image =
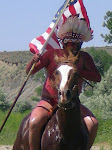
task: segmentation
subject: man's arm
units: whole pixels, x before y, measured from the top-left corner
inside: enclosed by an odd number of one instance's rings
[[[48,66],[49,62],[49,55],[48,51],[41,56],[38,54],[34,54],[32,59],[31,60],[26,66],[26,71],[27,75],[28,73],[31,68],[34,62],[35,64],[34,68],[31,73],[32,74],[34,74],[43,68]]]
[[[26,66],[26,73],[27,75],[30,70],[33,64],[34,64],[34,62],[36,67],[36,63],[39,61],[40,57],[38,54],[34,54],[33,58],[31,60]],[[31,74],[34,74],[36,71],[35,70],[35,66]]]
[[[83,58],[83,62],[84,62],[82,70],[79,72],[80,76],[90,81],[99,82],[101,81],[101,76],[97,69],[97,68],[94,63],[92,58],[88,53],[84,52],[82,56]]]

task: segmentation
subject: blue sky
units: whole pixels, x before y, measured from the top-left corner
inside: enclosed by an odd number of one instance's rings
[[[64,0],[43,0],[45,1],[39,0],[9,0],[2,0],[0,4],[0,51],[5,51],[3,50],[10,51],[25,50],[29,50],[29,44],[32,39],[44,33],[51,22],[55,14],[61,5],[63,4]],[[102,26],[104,19],[104,17],[107,11],[112,11],[112,0],[83,0],[85,6],[90,20],[91,27],[94,31],[94,39],[89,42],[83,44],[83,47],[98,46],[107,46],[107,43],[104,42],[100,35],[102,33],[108,33],[108,30]]]

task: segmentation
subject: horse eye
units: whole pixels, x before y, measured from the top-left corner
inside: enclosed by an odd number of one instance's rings
[[[74,77],[78,76],[78,73],[74,73]]]
[[[55,71],[55,74],[58,75],[60,73],[57,71]]]
[[[68,81],[70,78],[70,73],[68,76]]]
[[[59,90],[58,93],[59,97],[61,94],[61,92]]]

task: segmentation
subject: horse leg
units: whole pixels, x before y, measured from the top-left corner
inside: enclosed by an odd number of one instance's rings
[[[23,150],[22,147],[21,137],[21,133],[20,129],[19,129],[16,140],[15,141],[14,145],[12,150]]]
[[[22,121],[19,129],[17,135],[14,145],[12,150],[29,150],[29,120],[30,114],[26,116]]]

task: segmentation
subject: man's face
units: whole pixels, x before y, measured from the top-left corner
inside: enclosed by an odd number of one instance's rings
[[[65,44],[63,44],[65,49],[72,52],[75,56],[81,48],[82,42],[78,40],[74,42],[72,40],[68,40],[67,43],[62,42]]]

